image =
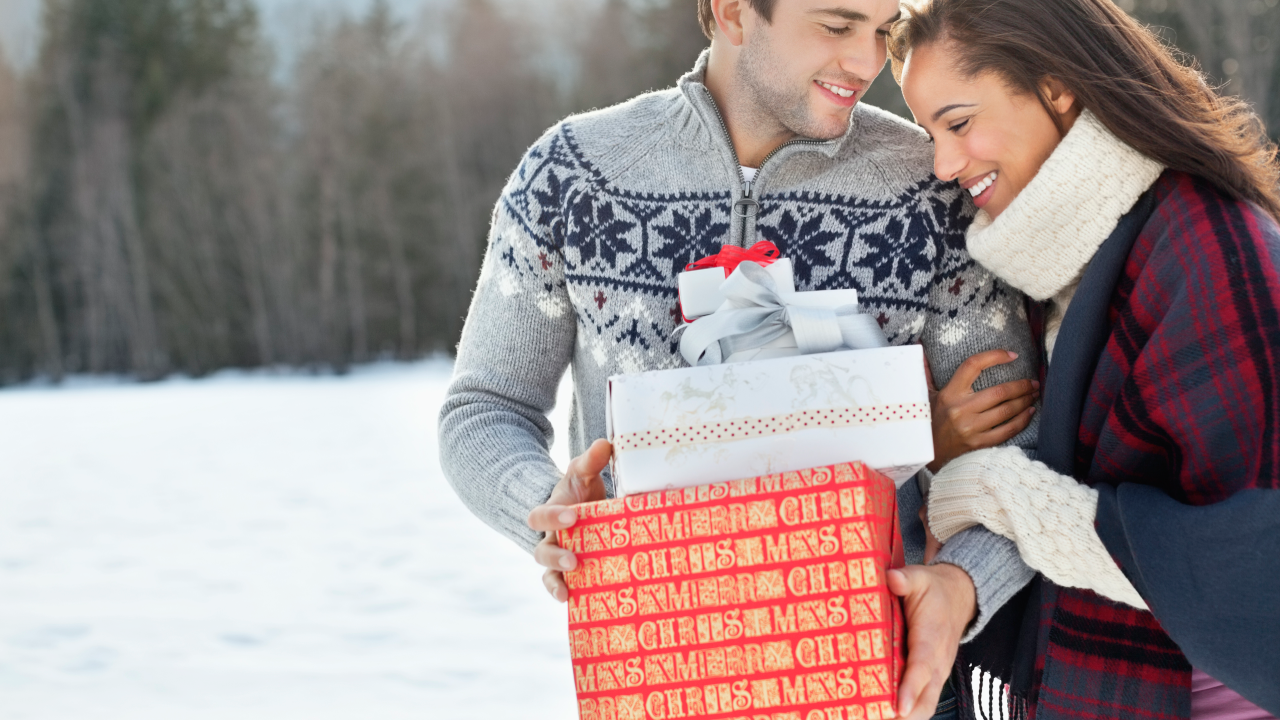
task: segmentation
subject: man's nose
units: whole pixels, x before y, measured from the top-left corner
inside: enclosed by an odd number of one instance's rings
[[[876,32],[862,34],[856,42],[849,43],[841,57],[839,63],[841,70],[845,73],[859,78],[862,82],[869,83],[876,78],[884,66],[886,59],[883,40]]]

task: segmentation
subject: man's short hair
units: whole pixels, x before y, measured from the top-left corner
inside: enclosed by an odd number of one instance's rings
[[[698,7],[699,19],[704,33],[709,39],[713,38],[716,22],[712,11],[711,0],[698,0]],[[770,22],[776,0],[747,0],[748,3],[757,14],[764,18],[766,22]]]

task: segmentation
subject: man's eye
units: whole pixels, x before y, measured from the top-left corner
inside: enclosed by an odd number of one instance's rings
[[[882,28],[877,31],[877,35],[883,38],[889,37],[891,33],[891,28]]]
[[[823,25],[823,29],[829,34],[835,36],[842,36],[848,34],[851,28],[847,26],[841,27],[835,27]]]
[[[969,124],[969,120],[967,119],[954,125],[949,126],[948,129],[950,132],[954,133],[958,132],[963,129]]]

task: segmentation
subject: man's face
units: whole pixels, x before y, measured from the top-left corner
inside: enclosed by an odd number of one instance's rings
[[[852,109],[885,64],[887,33],[900,14],[898,0],[777,0],[770,24],[749,9],[744,11],[744,38],[738,70],[739,78],[762,121],[772,120],[786,130],[803,137],[824,140],[838,138],[846,132]]]

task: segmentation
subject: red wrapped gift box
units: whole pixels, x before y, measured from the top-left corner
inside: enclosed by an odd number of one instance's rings
[[[564,575],[569,586],[569,631],[581,720],[668,720],[676,718],[763,720],[881,720],[892,716],[902,665],[903,624],[899,601],[886,590],[886,569],[903,565],[894,482],[860,464],[847,464],[684,489],[649,493],[578,506],[579,522],[557,536],[562,546],[578,554],[579,568]]]

